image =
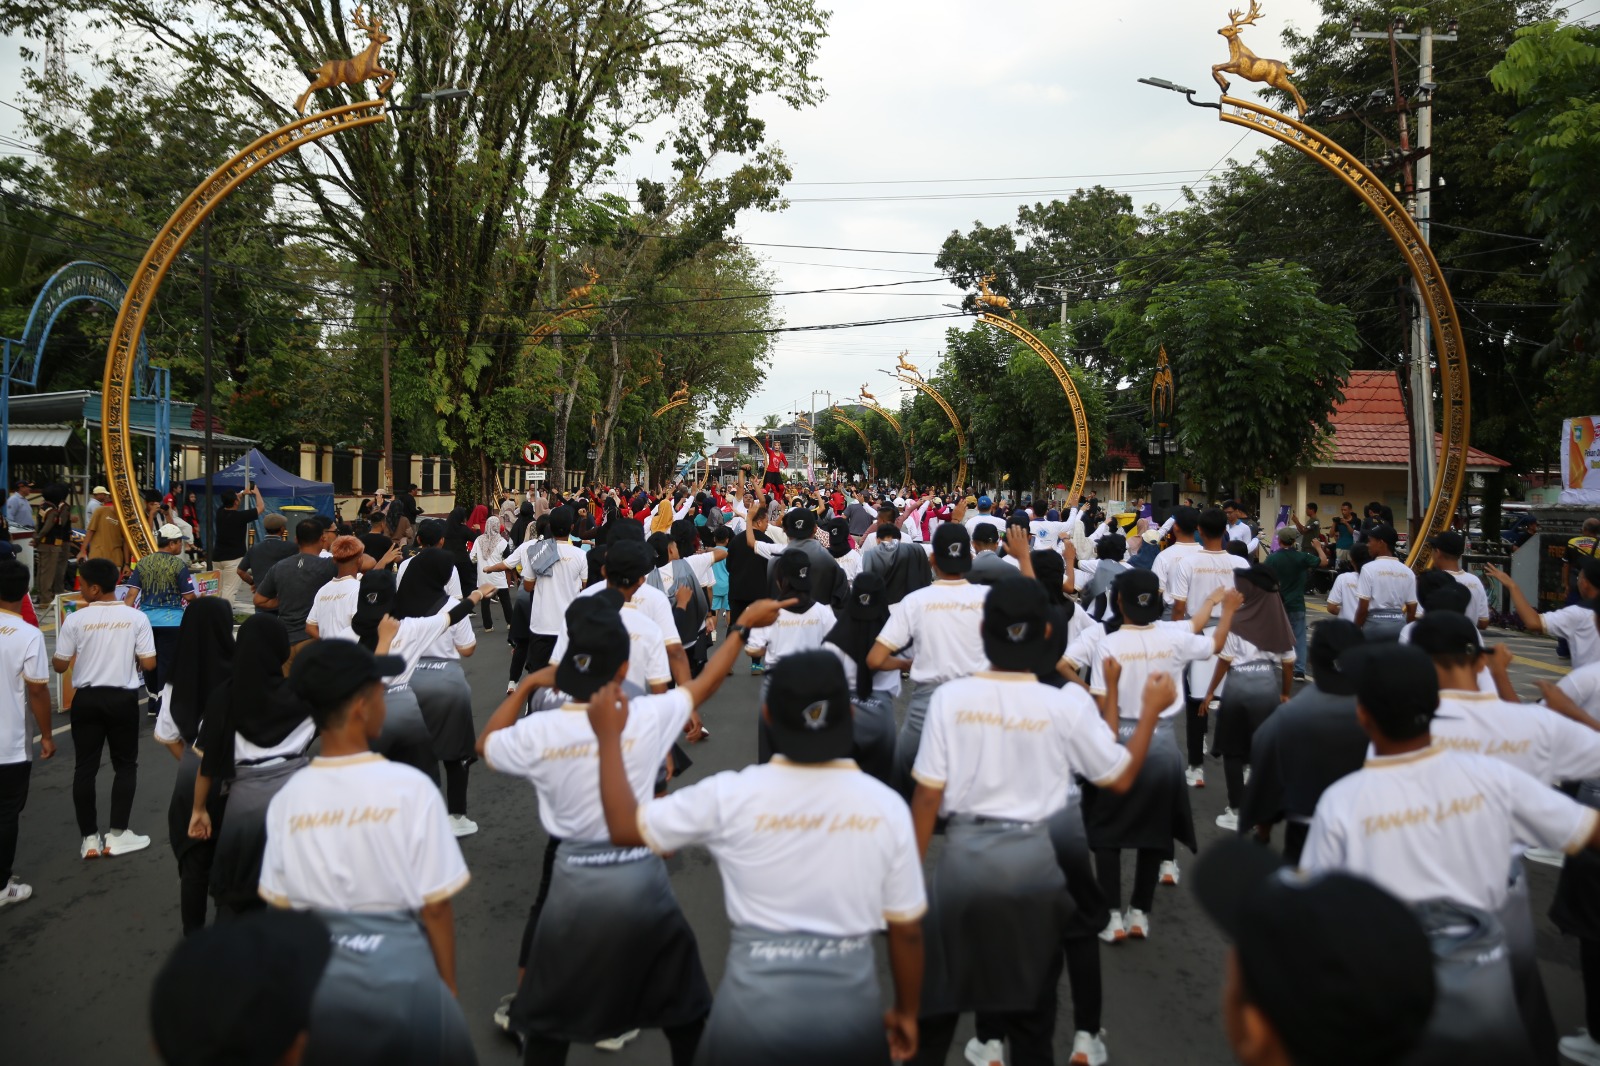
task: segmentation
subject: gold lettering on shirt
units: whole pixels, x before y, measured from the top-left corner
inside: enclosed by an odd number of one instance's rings
[[[939,602],[929,603],[924,606],[925,612],[948,611],[981,612],[983,608],[983,601],[975,601],[973,602]]]
[[[1476,738],[1462,737],[1445,737],[1436,735],[1434,739],[1439,746],[1454,750],[1478,753],[1492,757],[1506,757],[1526,755],[1530,750],[1532,741],[1528,739],[1512,740],[1507,739],[1484,741]]]
[[[758,814],[755,821],[755,829],[759,832],[808,832],[817,830],[823,827],[827,816],[822,814],[810,815],[780,815]]]
[[[827,828],[829,833],[847,832],[874,832],[884,820],[881,816],[869,816],[854,814],[836,814]]]
[[[314,813],[293,815],[290,819],[290,827],[291,835],[305,830],[336,827],[343,824],[346,812],[342,810],[333,810]]]
[[[1364,833],[1369,836],[1426,823],[1440,824],[1453,818],[1477,813],[1483,809],[1486,801],[1482,793],[1475,793],[1471,796],[1454,798],[1431,807],[1408,808],[1404,810],[1365,817],[1361,821]]]
[[[998,711],[968,711],[956,711],[956,725],[974,725],[985,728],[998,728],[1008,732],[1042,733],[1050,728],[1049,719],[1023,718],[1004,714]]]
[[[544,761],[553,761],[571,759],[598,758],[596,743],[590,742],[543,748],[540,758]],[[620,743],[624,755],[631,753],[635,744],[635,739],[624,738]]]
[[[0,626],[0,636],[11,636],[18,632],[17,627],[6,625],[8,626]]]
[[[133,623],[126,621],[118,622],[87,622],[82,624],[80,628],[91,631],[106,630],[122,630],[132,628]]]

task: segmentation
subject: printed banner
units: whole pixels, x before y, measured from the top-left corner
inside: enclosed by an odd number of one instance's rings
[[[1563,442],[1560,459],[1562,480],[1559,503],[1573,505],[1600,505],[1600,439],[1600,417],[1579,417],[1566,420],[1563,424]]]
[[[218,595],[220,591],[220,571],[211,570],[194,573],[193,578],[197,595],[202,596]]]

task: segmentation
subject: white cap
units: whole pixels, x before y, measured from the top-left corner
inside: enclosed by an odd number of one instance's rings
[[[157,534],[158,538],[170,542],[183,539],[183,533],[180,527],[172,523],[166,523],[159,527]]]

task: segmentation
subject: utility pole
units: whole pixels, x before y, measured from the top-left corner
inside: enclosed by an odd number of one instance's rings
[[[1405,32],[1404,18],[1397,18],[1385,32],[1361,31],[1358,24],[1351,36],[1361,39],[1380,39],[1389,41],[1396,85],[1395,109],[1398,117],[1408,207],[1427,244],[1430,240],[1432,176],[1431,165],[1434,79],[1433,48],[1435,41],[1457,41],[1458,22],[1451,18],[1445,33],[1437,33],[1430,24],[1416,33]],[[1424,511],[1432,495],[1436,459],[1431,358],[1431,323],[1421,310],[1423,303],[1415,278],[1409,284],[1412,298],[1410,304],[1411,479],[1409,498],[1409,524],[1412,537],[1420,529]],[[1414,152],[1408,142],[1407,115],[1412,105],[1399,90],[1398,41],[1418,41],[1419,61],[1416,144]]]
[[[211,218],[207,217],[203,223],[201,277],[202,322],[201,341],[203,359],[204,427],[203,439],[204,461],[205,512],[202,516],[202,535],[204,539],[206,565],[208,569],[214,565],[215,517],[217,508],[214,498],[214,465],[215,461],[213,441],[214,406],[212,312],[212,277],[210,251]]]
[[[1060,298],[1059,309],[1059,323],[1065,338],[1068,322],[1068,304],[1065,296],[1070,290],[1065,287],[1048,285],[1037,282],[1034,287],[1036,291],[1056,293]]]
[[[387,490],[392,498],[397,491],[394,457],[391,404],[391,355],[389,339],[389,316],[390,294],[388,282],[383,282],[381,305],[382,311],[381,355],[382,387],[383,459],[384,472],[387,479]]]

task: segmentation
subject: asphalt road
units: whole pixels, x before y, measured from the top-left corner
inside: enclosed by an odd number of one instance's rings
[[[36,890],[32,901],[0,911],[0,1058],[9,1064],[155,1063],[148,1036],[147,1003],[150,979],[179,937],[177,868],[166,839],[165,819],[176,763],[149,735],[145,726],[132,828],[154,838],[151,848],[136,854],[87,862],[80,860],[70,796],[72,744],[64,731],[56,759],[35,765],[28,807],[23,813],[16,871]],[[1102,948],[1107,1041],[1113,1063],[1225,1064],[1231,1061],[1217,1016],[1224,944],[1195,905],[1186,884],[1159,890],[1149,941]],[[514,1046],[490,1023],[496,1002],[514,987],[517,944],[536,886],[544,844],[531,785],[491,773],[479,763],[472,774],[469,811],[482,830],[461,842],[474,879],[456,899],[459,991],[482,1063],[518,1062]],[[691,750],[696,763],[686,780],[754,762],[757,683],[741,666],[703,712],[714,737]],[[698,939],[713,988],[721,976],[728,937],[720,880],[708,855],[696,848],[669,860],[674,888]],[[1555,869],[1530,864],[1540,960],[1562,1034],[1583,1023],[1575,941],[1561,937],[1545,916],[1556,881]],[[503,693],[509,652],[499,631],[480,637],[479,653],[466,663],[480,726]],[[667,1064],[666,1042],[648,1032],[620,1053],[574,1048],[571,1063]],[[1548,642],[1519,637],[1513,674],[1526,696],[1537,696],[1530,679],[1562,673]],[[1191,792],[1202,847],[1223,835],[1212,822],[1223,806],[1220,765],[1214,765],[1213,787]],[[1056,1061],[1067,1061],[1073,1030],[1069,995],[1063,979]],[[99,775],[102,818],[109,802],[109,762]],[[959,1034],[950,1060],[959,1064],[970,1023]],[[1182,851],[1179,862],[1187,875],[1194,858]]]

